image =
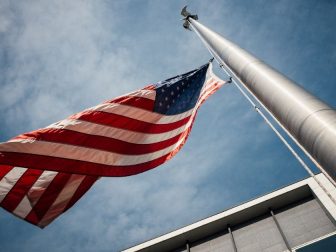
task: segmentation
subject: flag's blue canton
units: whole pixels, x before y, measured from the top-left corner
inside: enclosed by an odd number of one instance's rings
[[[154,107],[154,111],[162,114],[171,115],[179,114],[189,110],[195,106],[198,99],[205,80],[207,68],[208,68],[209,64],[207,64],[197,69],[192,71],[185,74],[173,77],[157,84],[156,89],[156,97]]]

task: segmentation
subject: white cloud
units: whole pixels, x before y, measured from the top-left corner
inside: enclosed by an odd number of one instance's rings
[[[104,19],[95,2],[87,1],[37,1],[33,2],[18,2],[8,3],[7,8],[3,8],[3,19],[12,24],[11,29],[7,29],[4,33],[4,46],[10,62],[10,68],[5,72],[6,77],[2,82],[0,88],[1,110],[6,116],[8,125],[24,123],[29,129],[43,126],[102,100],[118,95],[125,90],[129,90],[133,87],[121,85],[127,83],[135,84],[135,78],[130,74],[135,66],[127,50],[121,46],[107,49],[109,43],[113,43],[116,39],[113,17],[110,18],[110,23],[106,24]],[[22,112],[16,117],[18,109]]]

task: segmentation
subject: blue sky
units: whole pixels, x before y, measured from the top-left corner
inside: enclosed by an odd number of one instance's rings
[[[0,0],[0,116],[1,120],[0,141],[5,141],[18,134],[42,127],[100,102],[195,68],[205,63],[211,57],[195,34],[184,30],[179,12],[186,3],[191,11],[198,13],[201,22],[240,45],[300,84],[333,107],[336,107],[336,32],[336,5],[335,1],[291,0],[272,1],[262,0],[247,1],[239,0],[186,1],[178,0],[163,1],[153,0],[85,1],[20,1]],[[17,219],[1,209],[0,214],[0,242],[2,251],[118,251],[222,211],[228,208],[306,177],[306,173],[232,84],[224,87],[206,102],[200,110],[188,142],[177,156],[167,163],[151,171],[135,176],[123,178],[103,178],[69,211],[43,230]],[[216,66],[215,71],[223,80],[227,78]]]

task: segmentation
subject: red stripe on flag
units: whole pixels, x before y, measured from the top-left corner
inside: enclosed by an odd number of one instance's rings
[[[10,212],[14,211],[15,209],[22,200],[39,177],[43,172],[42,170],[28,169],[20,178],[16,183],[14,186],[8,193],[4,199],[1,204],[1,206]]]
[[[71,174],[63,173],[58,173],[52,181],[44,192],[43,194],[34,206],[32,210],[27,216],[25,219],[26,220],[31,223],[35,225],[37,225],[46,213],[58,196],[60,192],[61,192],[71,176]]]
[[[67,205],[63,212],[67,211],[70,208],[88,191],[97,180],[100,177],[94,176],[86,176],[80,185],[77,189],[75,193],[70,200]]]
[[[170,131],[180,127],[188,122],[190,118],[190,116],[184,118],[178,121],[171,123],[164,124],[160,124],[150,123],[120,115],[105,112],[101,111],[90,111],[90,110],[71,116],[70,119],[78,119],[86,121],[105,125],[118,128],[125,129],[137,132],[146,133],[151,133],[153,134],[158,133],[162,133]]]
[[[147,98],[142,97],[130,96],[123,96],[110,101],[110,103],[116,103],[130,106],[140,108],[151,111],[153,111],[155,101]]]
[[[132,155],[136,155],[145,154],[161,150],[172,145],[176,143],[184,133],[183,132],[169,139],[160,142],[147,144],[136,144],[123,141],[107,137],[87,134],[65,129],[53,129],[47,128],[23,134],[14,138],[15,139],[31,139],[52,142],[60,143],[91,148],[113,152],[121,154]]]
[[[169,153],[151,161],[135,165],[121,166],[116,166],[100,164],[90,162],[47,156],[31,154],[8,152],[2,152],[3,156],[0,156],[0,162],[12,165],[22,166],[30,168],[55,171],[69,173],[97,176],[128,176],[140,173],[154,168],[172,158],[183,145],[187,139],[191,129],[191,125],[186,132],[185,130],[185,138],[177,148]]]
[[[4,165],[0,165],[0,180],[11,170],[13,169],[13,166]],[[0,152],[0,158],[1,160],[1,155],[2,155]]]

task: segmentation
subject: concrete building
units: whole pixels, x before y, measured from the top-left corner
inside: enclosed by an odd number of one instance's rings
[[[148,241],[128,249],[124,252],[140,251],[145,252],[163,252],[167,251],[176,252],[215,252],[219,251],[232,252],[274,252],[287,251],[310,252],[317,251],[321,252],[336,251],[336,189],[326,178],[323,174],[319,174],[315,177],[322,183],[326,190],[323,190],[313,178],[308,178],[225,211],[190,225]]]

